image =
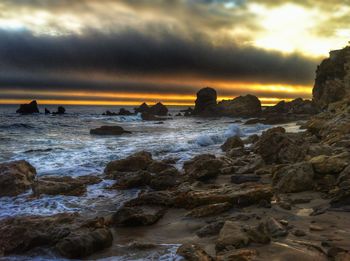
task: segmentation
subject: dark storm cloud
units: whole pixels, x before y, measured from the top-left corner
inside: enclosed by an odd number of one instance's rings
[[[59,78],[76,73],[101,73],[113,75],[174,77],[184,75],[196,77],[200,79],[214,79],[240,81],[300,84],[308,84],[312,82],[315,68],[317,61],[296,54],[290,55],[283,55],[277,52],[268,51],[251,47],[243,47],[233,43],[215,45],[211,43],[202,35],[198,33],[190,39],[164,31],[158,31],[156,37],[129,30],[121,33],[107,34],[91,31],[83,35],[71,35],[55,37],[45,35],[35,36],[29,32],[21,31],[14,32],[0,31],[0,71],[0,82],[2,86],[31,85],[32,78],[25,79],[21,72],[31,73],[43,77],[48,73],[56,73]],[[13,75],[22,81],[16,83],[4,78],[4,73],[8,75]],[[76,83],[67,81],[61,85],[68,86]]]

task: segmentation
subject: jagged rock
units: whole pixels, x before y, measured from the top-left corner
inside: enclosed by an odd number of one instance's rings
[[[177,251],[177,254],[183,257],[185,259],[183,260],[192,261],[214,261],[214,259],[209,255],[199,246],[195,244],[193,244],[187,243],[180,246]]]
[[[60,106],[59,106],[57,110],[57,112],[53,112],[52,114],[59,115],[65,114],[65,110],[66,111],[64,107]]]
[[[142,120],[147,121],[157,121],[162,120],[164,119],[157,116],[154,115],[154,114],[147,112],[143,112],[141,115]]]
[[[108,109],[106,112],[101,115],[108,116],[114,116],[119,115],[117,113],[109,111]]]
[[[318,67],[316,72],[316,76],[315,83],[313,90],[313,99],[319,107],[324,108],[329,104],[333,102],[339,101],[343,99],[349,91],[350,81],[349,77],[350,73],[349,63],[350,59],[350,47],[346,47],[343,49],[330,52],[330,57],[322,61],[322,62]]]
[[[139,171],[123,173],[118,179],[118,180],[119,181],[110,188],[125,189],[138,188],[140,187],[149,185],[151,178],[151,173],[141,170]]]
[[[221,147],[221,149],[225,152],[232,150],[230,149],[239,148],[243,148],[244,146],[244,144],[240,137],[236,136],[232,136],[234,137],[229,137]]]
[[[132,172],[142,170],[147,170],[148,167],[153,161],[151,153],[143,151],[142,151],[131,155],[125,159],[117,160],[109,162],[104,170],[104,173],[109,177],[115,178],[121,172]]]
[[[162,206],[171,207],[175,205],[176,193],[171,191],[149,191],[151,192],[140,193],[137,198],[131,200],[126,203],[125,202],[125,206],[134,206],[149,205]]]
[[[308,114],[310,115],[318,113],[319,111],[315,104],[312,101],[308,100],[304,100],[301,98],[297,98],[290,102],[280,101],[277,105],[268,107],[264,110],[264,114],[269,114],[273,113],[282,114],[286,113],[291,114]]]
[[[146,103],[142,103],[139,107],[134,109],[135,113],[139,113],[148,112],[149,108],[149,107]]]
[[[3,255],[18,254],[22,254],[37,247],[47,246],[56,248],[64,257],[71,258],[82,258],[95,252],[103,249],[111,245],[113,239],[111,234],[104,224],[104,219],[99,218],[91,220],[83,220],[78,214],[72,214],[64,213],[47,217],[41,216],[28,216],[7,218],[0,221],[0,232],[2,236],[0,238],[0,253]]]
[[[150,107],[148,111],[147,112],[154,115],[161,116],[167,116],[168,114],[168,110],[166,106],[159,102],[158,103]]]
[[[228,211],[232,206],[230,203],[226,202],[225,203],[209,204],[211,205],[202,206],[195,208],[188,213],[187,212],[187,216],[195,217],[197,218],[204,217],[208,216],[215,215]]]
[[[340,155],[329,156],[323,155],[317,156],[313,158],[309,161],[312,165],[315,171],[316,172],[320,174],[337,174],[341,172],[345,167],[349,165],[349,155],[348,153],[338,154]]]
[[[224,116],[237,117],[250,117],[258,115],[261,113],[261,103],[259,99],[255,96],[249,94],[245,96],[241,96],[237,97],[232,100],[224,100],[218,103],[218,107],[219,107],[221,112]]]
[[[239,224],[235,222],[231,221],[226,221],[220,232],[217,242],[215,247],[217,252],[222,252],[226,250],[230,250],[233,247],[237,249],[242,248],[249,245],[250,241],[250,240],[246,233],[243,232]]]
[[[49,111],[46,107],[45,109],[45,114],[51,114],[50,109]]]
[[[307,162],[302,162],[300,163],[292,164],[279,169],[274,175],[273,179],[275,184],[275,188],[278,192],[285,193],[289,193],[300,192],[309,190],[313,189],[314,185],[314,172],[311,164]]]
[[[165,213],[165,209],[163,207],[153,206],[142,206],[138,206],[130,207],[124,206],[120,208],[117,212],[113,214],[111,223],[116,226],[144,226],[151,225],[157,222],[161,218],[162,218]]]
[[[171,168],[166,169],[157,174],[153,175],[151,178],[149,185],[152,189],[158,190],[162,190],[171,188],[176,186],[180,184],[183,179],[183,177],[175,167],[171,167]]]
[[[102,126],[100,127],[95,129],[91,129],[90,132],[90,134],[95,135],[116,135],[129,134],[132,132],[124,130],[122,127],[118,126]]]
[[[194,115],[205,116],[218,116],[217,101],[216,103],[217,98],[217,94],[215,90],[214,89],[209,87],[204,87],[206,88],[203,88],[197,92],[197,98],[195,102],[195,107],[192,114]]]
[[[208,154],[204,154],[194,157],[192,160],[185,162],[183,167],[185,171],[185,174],[194,179],[199,180],[207,180],[213,178],[215,178],[221,173],[220,168],[222,167],[223,163],[223,162],[218,159],[213,155]]]
[[[30,188],[34,181],[36,175],[36,171],[34,167],[24,160],[7,162],[0,164],[0,197],[5,196],[16,196],[24,192]]]
[[[16,113],[27,114],[39,113],[39,111],[36,100],[31,101],[29,104],[21,104],[20,107],[16,112]]]
[[[303,160],[305,157],[308,148],[308,144],[300,133],[286,133],[284,128],[280,127],[276,127],[263,132],[259,140],[254,146],[254,151],[262,156],[262,157],[267,164],[271,164],[275,163],[279,164],[284,163],[291,163]]]
[[[46,177],[41,177],[33,183],[32,187],[34,196],[38,196],[42,194],[51,195],[59,195],[76,196],[80,196],[86,193],[86,186],[89,185],[96,184],[102,181],[99,177],[93,176],[84,176],[77,178],[57,176],[48,176]]]

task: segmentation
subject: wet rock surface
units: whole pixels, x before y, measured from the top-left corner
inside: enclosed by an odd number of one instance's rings
[[[118,126],[102,126],[100,127],[95,129],[91,129],[90,132],[90,134],[95,135],[116,135],[129,134],[132,132],[124,130],[122,127]]]
[[[21,104],[19,109],[17,109],[16,113],[24,114],[28,114],[39,113],[39,112],[38,106],[36,100],[31,101],[29,104]]]

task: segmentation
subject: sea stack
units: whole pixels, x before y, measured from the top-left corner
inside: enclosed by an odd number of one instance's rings
[[[29,104],[21,104],[19,109],[16,112],[16,113],[27,114],[39,113],[39,111],[38,106],[36,100],[31,101]]]

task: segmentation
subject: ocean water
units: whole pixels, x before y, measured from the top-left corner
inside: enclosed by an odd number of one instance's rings
[[[109,161],[123,158],[135,152],[143,150],[150,151],[155,159],[177,159],[177,168],[181,169],[183,162],[190,159],[196,155],[205,153],[222,154],[220,146],[229,136],[240,135],[243,139],[253,134],[259,134],[272,126],[260,124],[248,125],[243,124],[245,120],[237,118],[218,118],[174,117],[172,119],[159,122],[152,122],[142,121],[140,115],[128,116],[103,116],[102,113],[107,110],[118,112],[120,107],[96,106],[65,106],[67,114],[63,115],[19,115],[15,113],[17,106],[8,106],[0,106],[0,162],[24,159],[35,167],[39,176],[48,175],[77,176],[91,174],[101,175],[105,166]],[[78,212],[93,216],[113,212],[124,202],[137,195],[137,190],[120,191],[105,189],[115,182],[111,180],[104,180],[100,184],[89,186],[87,195],[81,197],[59,196],[43,196],[34,199],[29,196],[31,191],[16,197],[6,197],[0,198],[0,219],[11,216],[34,215],[49,215],[65,212]],[[104,125],[118,125],[133,133],[120,136],[94,136],[89,134],[89,130]],[[174,256],[174,246],[169,246],[166,251],[159,256],[165,255],[163,260],[175,260],[166,256]],[[298,131],[298,127],[292,123],[283,126],[289,131]],[[180,107],[169,107],[170,113],[174,115],[184,108]],[[120,257],[120,260],[135,260],[131,257]],[[52,111],[56,110],[55,106],[47,106]],[[43,112],[44,106],[39,108]]]

